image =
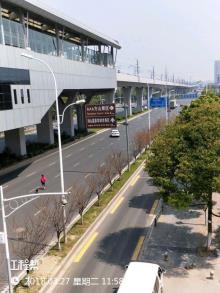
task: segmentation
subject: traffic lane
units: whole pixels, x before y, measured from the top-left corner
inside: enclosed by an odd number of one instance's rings
[[[105,219],[97,229],[88,236],[89,240],[93,237],[94,239],[83,255],[80,252],[72,257],[71,266],[61,276],[66,279],[71,281],[64,287],[58,284],[52,292],[58,293],[61,289],[65,292],[79,292],[86,293],[91,292],[91,286],[73,286],[74,278],[90,278],[94,282],[98,283],[98,285],[92,285],[92,292],[102,292],[106,293],[113,292],[113,288],[117,287],[117,282],[124,274],[124,266],[129,263],[131,259],[140,236],[146,233],[145,229],[148,218],[146,211],[149,211],[152,206],[156,196],[155,192],[156,190],[149,180],[149,178],[146,173],[142,171],[139,178],[134,180],[132,186],[122,195],[123,199],[119,205],[120,197],[115,203],[109,211]],[[89,241],[85,243],[82,249],[86,247]]]
[[[58,151],[54,152],[54,153],[47,156],[36,161],[27,168],[16,178],[12,180],[5,184],[5,186],[10,185],[10,186],[14,184],[20,183],[20,187],[28,184],[32,186],[34,182],[33,181],[33,176],[38,177],[40,173],[44,173],[48,171],[48,167],[54,169],[53,166],[59,167]],[[73,157],[71,156],[77,157],[80,161],[80,157],[85,149],[88,147],[88,143],[87,140],[89,140],[89,147],[90,151],[93,146],[94,151],[101,146],[99,145],[100,141],[106,142],[106,138],[109,138],[110,130],[105,132],[94,137],[88,138],[86,140],[63,148],[63,154],[64,160]],[[136,118],[129,122],[129,128],[131,137],[139,127],[141,129],[146,128],[148,121],[147,119],[148,113],[143,114],[145,115]],[[163,117],[164,109],[154,109],[151,113],[151,118],[152,124],[159,118]],[[120,130],[122,133],[125,132],[125,128],[123,125],[119,125]],[[6,196],[7,192],[12,193],[8,189],[5,194]],[[20,193],[17,189],[16,194]],[[77,165],[77,162],[73,163]],[[40,170],[37,173],[36,170]]]
[[[96,171],[98,166],[104,164],[104,161],[108,152],[110,153],[112,150],[112,146],[110,150],[108,148],[111,144],[107,143],[107,148],[106,147],[106,140],[113,141],[118,141],[112,145],[118,150],[120,149],[120,144],[123,148],[125,145],[125,133],[123,138],[123,130],[122,135],[120,139],[110,138],[108,134],[106,134],[106,138],[99,140],[99,142],[103,142],[98,150],[99,162],[96,157],[94,157],[88,160],[85,149],[83,153],[82,157],[77,166],[74,162],[72,163],[69,155],[68,158],[64,157],[64,165],[66,168],[64,171],[66,187],[67,190],[74,185],[74,182],[83,182],[90,174],[94,174]],[[57,168],[53,167],[51,173],[50,171],[49,186],[48,191],[54,192],[60,189],[60,180],[59,175],[60,177],[58,166]],[[38,176],[31,176],[29,181],[26,185],[26,193],[34,193],[37,186],[38,177],[41,172],[39,172]],[[92,166],[92,168],[88,170],[88,165]],[[28,205],[28,209],[30,209],[31,202]],[[17,188],[16,190],[16,194],[19,194]],[[65,159],[68,161],[65,163]],[[35,175],[30,173],[29,175]],[[72,180],[74,176],[74,181]],[[134,121],[136,122],[136,118]],[[75,170],[74,164],[76,168]],[[35,205],[35,203],[32,204]],[[88,156],[89,158],[89,153]]]
[[[75,182],[79,182],[83,183],[89,177],[87,176],[96,172],[98,166],[103,164],[108,152],[110,153],[113,150],[108,148],[111,144],[107,143],[107,149],[106,146],[106,140],[113,141],[117,141],[117,144],[114,143],[114,147],[116,150],[120,150],[120,145],[125,147],[125,133],[123,138],[123,130],[122,135],[120,139],[109,138],[108,133],[106,136],[98,150],[99,162],[96,157],[87,160],[86,151],[85,149],[82,155],[79,166],[78,164],[75,169],[74,166],[75,164],[71,162],[70,157],[64,162],[65,170],[64,168],[65,182],[66,190],[73,186]],[[48,192],[55,192],[60,189],[60,177],[58,166],[55,167],[57,168],[53,167],[50,173],[48,185]],[[43,197],[37,198],[30,202],[22,209],[23,215],[20,216],[20,223],[27,217],[39,212],[39,210],[35,211],[35,204],[36,205],[35,201],[36,199],[39,206],[42,198],[43,201]],[[28,182],[24,187],[22,184],[21,188],[27,188],[24,191],[23,189],[20,194],[29,193],[34,193],[38,183],[38,176],[40,177],[41,171],[39,174],[34,176],[30,176]],[[19,194],[18,187],[16,190],[16,194]],[[91,169],[87,168],[91,165]],[[14,206],[14,202],[12,202],[12,206]]]
[[[35,164],[36,163],[32,164],[25,170],[15,179],[5,184],[7,187],[5,191],[5,196],[8,197],[7,194],[11,196],[15,193],[16,194],[25,194],[33,192],[39,182],[40,174],[47,174],[49,181],[55,176],[59,177],[59,167],[58,152],[54,156],[46,156],[43,161],[39,161]],[[89,145],[84,145],[86,141],[82,145],[78,144],[74,144],[70,147],[68,149],[64,148],[63,153],[64,168],[65,168],[65,164],[71,162],[75,168],[79,166],[77,165],[82,165],[83,158],[87,158],[90,162],[91,154],[99,160],[99,154],[95,153],[97,151],[109,149],[109,142],[110,144],[110,148],[114,149],[115,145],[118,150],[119,146],[114,139],[109,138],[110,129],[102,134],[92,138],[89,141]],[[124,126],[121,126],[122,138],[123,139],[119,140],[122,147],[125,151],[125,145],[126,141],[121,141],[126,138],[123,135],[125,132]],[[136,118],[130,122],[129,129],[134,123],[134,130],[138,126],[135,122]],[[85,167],[87,168],[89,162],[86,162]],[[53,186],[56,186],[56,184],[53,181]],[[140,121],[145,119],[141,117]]]

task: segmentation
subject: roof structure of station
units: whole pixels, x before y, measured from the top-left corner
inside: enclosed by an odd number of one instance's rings
[[[64,15],[37,1],[11,0],[0,0],[0,52],[1,56],[0,63],[0,92],[1,96],[0,105],[0,131],[5,131],[30,125],[41,123],[42,119],[51,107],[55,101],[54,86],[53,78],[47,67],[33,59],[31,60],[23,57],[22,54],[26,53],[47,63],[53,70],[56,77],[58,88],[58,95],[67,97],[72,101],[77,98],[78,93],[85,94],[86,99],[89,99],[92,95],[107,92],[114,90],[117,86],[115,65],[117,53],[116,52],[120,47],[118,42],[86,26],[71,18]]]

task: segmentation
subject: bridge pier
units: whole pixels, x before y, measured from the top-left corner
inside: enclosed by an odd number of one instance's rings
[[[122,90],[123,95],[125,104],[127,104],[128,108],[128,116],[131,116],[132,115],[132,111],[131,98],[132,87],[123,87]]]
[[[143,111],[143,99],[144,87],[140,87],[142,88],[136,88],[137,98],[136,96],[137,100],[137,110],[139,111]]]
[[[23,126],[22,128],[20,128],[9,130],[4,132],[5,136],[5,144],[8,149],[13,153],[19,156],[23,156],[27,154],[25,137],[24,128]]]
[[[85,132],[87,130],[86,126],[85,111],[85,104],[78,104],[80,105],[76,105],[77,118],[78,130],[78,131],[83,132]]]
[[[115,89],[110,90],[109,92],[105,93],[105,103],[107,104],[111,104],[115,102]]]
[[[52,111],[49,109],[47,113],[46,113],[42,119],[40,124],[37,124],[37,132],[38,142],[43,143],[50,144],[54,144],[54,137],[53,126],[52,115]]]

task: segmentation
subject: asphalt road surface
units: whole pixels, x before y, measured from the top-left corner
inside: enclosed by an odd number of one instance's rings
[[[114,203],[107,211],[103,220],[90,231],[87,238],[84,243],[73,255],[68,258],[68,263],[63,267],[60,275],[54,277],[58,284],[54,287],[46,288],[45,292],[50,293],[57,293],[61,292],[70,293],[87,293],[91,292],[96,293],[112,293],[119,286],[125,271],[125,267],[130,261],[133,255],[139,239],[146,234],[146,224],[152,222],[152,216],[148,214],[152,206],[156,196],[156,190],[146,172],[141,170],[127,186],[127,190],[122,192]]]
[[[104,132],[67,146],[63,146],[63,156],[64,172],[65,190],[69,190],[74,184],[74,182],[83,182],[88,176],[96,171],[98,166],[103,166],[106,156],[112,152],[112,150],[121,150],[126,152],[126,145],[125,126],[119,124],[120,138],[110,138],[110,129]],[[48,192],[56,192],[60,191],[60,185],[59,162],[58,151],[54,151],[51,155],[44,156],[22,169],[4,176],[0,178],[0,184],[3,185],[4,191],[4,197],[7,198],[20,195],[33,193],[36,188],[39,184],[39,179],[41,174],[45,174],[48,179]],[[31,201],[7,219],[7,222],[9,238],[13,238],[15,235],[15,227],[22,230],[24,220],[28,218],[28,216],[36,217],[40,217],[41,212],[40,203],[42,198],[39,198]],[[129,133],[130,145],[135,132],[148,127],[148,113],[145,113],[138,117],[134,117],[129,123]],[[165,113],[164,109],[153,109],[151,113],[151,121],[152,125],[160,118],[165,117]],[[0,249],[0,277],[6,274],[5,270],[4,249],[1,244]],[[10,212],[13,208],[17,206],[17,202],[12,202],[6,206],[7,212]],[[180,107],[172,111],[170,115],[173,115],[179,111]],[[14,241],[10,239],[10,246],[12,258],[13,260],[13,253],[11,245]],[[181,104],[190,102],[190,100],[181,101]],[[0,222],[0,231],[2,231],[2,222]],[[36,201],[38,204],[36,207]]]

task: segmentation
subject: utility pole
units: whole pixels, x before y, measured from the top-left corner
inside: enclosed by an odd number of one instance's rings
[[[124,105],[125,113],[125,122],[124,124],[126,128],[126,141],[127,155],[127,159],[128,171],[130,171],[130,164],[129,149],[129,144],[128,129],[128,106],[126,105]]]

